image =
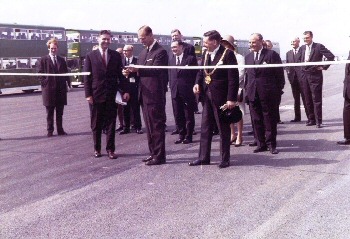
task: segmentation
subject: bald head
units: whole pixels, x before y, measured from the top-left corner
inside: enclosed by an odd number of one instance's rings
[[[299,37],[297,37],[293,38],[293,40],[291,41],[291,45],[293,49],[295,49],[299,48],[300,42],[300,41]]]

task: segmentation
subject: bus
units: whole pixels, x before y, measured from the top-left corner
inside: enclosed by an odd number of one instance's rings
[[[99,44],[98,43],[99,30],[88,30],[66,29],[67,45],[68,45],[67,64],[70,69],[72,73],[77,72],[82,72],[85,58],[87,53],[91,52],[94,46]],[[144,48],[144,46],[139,42],[137,33],[127,32],[121,32],[111,31],[112,35],[113,35],[110,46],[109,48],[115,50],[118,48],[123,48],[127,44],[133,45],[134,49],[134,55],[137,57]],[[200,56],[202,51],[202,38],[198,37],[191,37],[185,36],[182,40],[195,46],[196,55]],[[171,49],[170,47],[172,40],[170,35],[163,35],[155,34],[155,39],[167,50],[170,55]],[[75,76],[72,80],[72,87],[77,87],[83,84],[82,76]]]
[[[38,61],[40,57],[48,54],[48,50],[46,44],[49,39],[56,38],[59,44],[59,54],[66,57],[67,53],[67,44],[66,40],[65,29],[60,27],[29,25],[7,24],[0,24],[0,73],[13,73],[14,75],[2,75],[0,74],[0,89],[9,88],[19,88],[24,92],[32,92],[40,89],[40,84],[36,76],[32,76],[16,75],[16,73],[36,73]]]

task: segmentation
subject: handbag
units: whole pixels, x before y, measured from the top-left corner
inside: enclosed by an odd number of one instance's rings
[[[225,109],[227,110],[220,109],[219,116],[219,117],[223,122],[228,123],[235,123],[239,122],[242,118],[243,115],[239,107],[240,106],[236,106],[231,109]]]

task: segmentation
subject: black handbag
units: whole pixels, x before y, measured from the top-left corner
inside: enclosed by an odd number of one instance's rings
[[[236,106],[231,109],[225,109],[227,110],[220,109],[219,116],[222,121],[226,123],[235,123],[239,122],[242,118],[243,115],[239,107],[240,106]]]

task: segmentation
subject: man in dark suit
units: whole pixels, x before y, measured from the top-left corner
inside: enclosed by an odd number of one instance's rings
[[[139,94],[139,98],[147,131],[148,144],[150,153],[148,157],[142,160],[147,165],[157,165],[166,163],[165,144],[165,125],[166,121],[165,106],[165,96],[168,80],[168,69],[150,68],[141,68],[129,67],[129,72],[138,72],[140,77]],[[149,26],[142,26],[138,31],[138,37],[141,43],[147,47],[139,53],[138,65],[151,66],[168,66],[168,56],[167,52],[154,38],[152,30]]]
[[[301,103],[300,99],[301,97],[304,107],[305,105],[305,100],[304,93],[302,89],[301,71],[301,67],[291,66],[287,66],[286,69],[287,74],[291,87],[294,100],[294,107],[295,117],[289,122],[300,122],[301,120],[301,111],[300,107]],[[298,54],[300,54],[299,48],[300,40],[297,36],[291,41],[292,49],[286,53],[286,63],[294,63],[298,62],[299,57]],[[305,110],[306,116],[308,116],[307,111],[305,106]]]
[[[106,148],[109,159],[115,159],[118,157],[115,153],[115,132],[116,124],[117,106],[115,100],[116,94],[118,90],[121,92],[125,101],[129,99],[127,84],[122,73],[122,60],[120,55],[118,52],[108,49],[112,36],[109,30],[102,30],[98,38],[99,45],[98,49],[94,50],[87,55],[85,60],[84,69],[85,72],[90,72],[91,74],[84,77],[85,96],[92,108],[91,113],[91,126],[93,134],[94,148],[94,157],[101,157],[101,137],[103,126],[105,125],[107,132],[106,139],[107,143]]]
[[[38,76],[41,83],[43,104],[46,108],[47,116],[47,136],[49,137],[53,136],[54,126],[54,112],[56,109],[56,121],[57,131],[58,135],[67,135],[63,128],[63,117],[64,105],[67,105],[67,84],[70,88],[71,86],[70,78],[67,76]],[[49,54],[41,58],[38,73],[48,73],[53,74],[68,73],[68,70],[66,62],[64,58],[57,55],[58,51],[58,43],[56,39],[50,39],[47,43]]]
[[[123,74],[129,83],[129,89],[130,99],[127,105],[123,106],[124,123],[124,127],[120,134],[126,134],[130,132],[131,111],[133,118],[134,122],[134,126],[137,134],[142,134],[143,132],[141,128],[142,124],[141,125],[140,106],[138,99],[139,77],[136,72],[131,73],[124,68]],[[133,56],[133,45],[125,45],[123,49],[124,58],[123,59],[123,66],[127,66],[131,64],[137,65],[137,58]]]
[[[197,58],[195,51],[195,47],[192,45],[184,41],[183,42],[183,38],[182,34],[179,29],[173,29],[171,32],[172,41],[182,41],[183,43],[183,48],[184,54],[188,55],[192,55],[193,57]],[[195,114],[199,114],[198,105],[199,95],[196,100],[197,101],[195,105]],[[172,132],[172,134],[176,134],[178,133],[178,129],[174,129],[176,130]],[[176,121],[175,122],[176,124]]]
[[[200,70],[197,74],[196,83],[193,88],[194,93],[198,94],[202,91],[204,92],[202,120],[201,125],[201,131],[199,155],[198,159],[189,163],[190,166],[205,165],[210,164],[210,158],[211,144],[213,135],[214,121],[216,124],[220,132],[220,143],[221,163],[219,164],[219,168],[227,168],[230,164],[230,122],[225,121],[219,114],[220,109],[226,110],[231,109],[236,106],[239,83],[239,74],[237,68],[230,68],[226,69],[222,68],[211,68],[209,69]],[[234,52],[226,48],[220,44],[222,38],[219,32],[213,30],[204,33],[203,43],[207,49],[203,54],[203,58],[202,65],[207,66],[233,65],[237,65],[237,61]]]
[[[277,67],[273,68],[246,68],[246,96],[249,102],[255,134],[258,141],[258,145],[254,152],[255,153],[265,151],[269,149],[272,154],[277,154],[278,152],[276,148],[277,144],[276,142],[279,105],[279,101],[285,81],[284,76],[284,72],[282,67]],[[245,58],[246,65],[278,64],[282,63],[279,55],[274,51],[263,48],[263,36],[259,33],[253,33],[250,38],[249,43],[252,50]]]
[[[195,96],[193,92],[193,88],[195,81],[197,70],[171,69],[169,71],[169,80],[171,92],[173,110],[179,132],[179,138],[175,142],[175,144],[183,143],[184,144],[192,143],[192,137],[195,123],[194,112],[196,103]],[[173,55],[169,63],[170,66],[198,66],[197,61],[194,56],[185,54],[183,47],[183,41],[176,40],[171,43],[171,48]]]
[[[306,105],[305,106],[308,113],[308,121],[306,125],[309,126],[316,125],[316,128],[322,128],[322,97],[323,75],[322,70],[326,70],[330,67],[327,65],[321,66],[316,65],[312,66],[302,66],[301,74],[303,85],[302,87],[304,92]],[[310,31],[304,31],[304,41],[306,44],[300,47],[300,53],[299,58],[301,62],[321,62],[325,58],[329,61],[333,61],[335,57],[325,46],[319,43],[313,42],[313,33]]]
[[[350,65],[348,62],[345,67],[345,71],[344,88],[343,93],[344,101],[343,116],[344,132],[344,136],[345,140],[341,141],[338,141],[337,144],[344,145],[350,145]],[[349,53],[348,60],[350,60],[350,51]]]

